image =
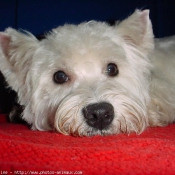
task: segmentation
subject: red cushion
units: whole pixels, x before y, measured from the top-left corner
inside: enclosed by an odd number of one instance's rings
[[[0,115],[0,167],[1,175],[4,170],[10,174],[25,173],[31,174],[32,172],[40,174],[76,174],[74,173],[81,174],[105,175],[116,174],[156,174],[160,175],[171,174],[175,174],[175,124],[173,124],[163,128],[150,128],[140,135],[133,134],[127,135],[122,134],[118,135],[108,136],[80,137],[65,136],[57,133],[51,132],[32,131],[25,125],[7,123],[4,116]]]

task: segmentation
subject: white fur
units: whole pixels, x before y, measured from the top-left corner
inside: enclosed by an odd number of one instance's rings
[[[149,19],[149,10],[142,11],[136,10],[134,14],[117,25],[112,27],[105,23],[92,21],[87,23],[82,23],[78,25],[65,25],[52,30],[46,37],[46,39],[39,41],[30,33],[21,33],[9,27],[4,33],[0,33],[0,69],[4,75],[8,83],[18,94],[20,104],[25,106],[22,118],[32,125],[32,129],[43,130],[55,129],[61,133],[81,136],[117,134],[122,132],[127,133],[133,132],[140,133],[148,126],[163,126],[173,122],[175,118],[175,37],[154,40],[151,23]],[[100,102],[109,102],[114,108],[114,119],[108,129],[101,130],[95,129],[87,124],[82,113],[82,109],[88,105]],[[59,70],[63,70],[69,77],[69,81],[61,85],[53,82],[53,74]],[[109,63],[114,63],[118,66],[119,74],[114,77],[109,77],[106,72],[106,68]]]

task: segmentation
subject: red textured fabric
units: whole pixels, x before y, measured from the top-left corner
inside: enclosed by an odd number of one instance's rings
[[[4,173],[13,174],[68,174],[99,175],[134,174],[132,175],[143,174],[165,175],[175,174],[175,124],[173,124],[163,128],[150,128],[140,135],[132,134],[128,136],[123,134],[111,136],[78,137],[66,136],[52,132],[31,131],[28,127],[24,125],[7,123],[4,116],[0,115],[0,174]]]

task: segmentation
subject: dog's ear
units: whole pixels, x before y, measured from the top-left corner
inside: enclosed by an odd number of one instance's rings
[[[125,39],[126,43],[137,47],[138,46],[143,49],[147,51],[152,50],[154,47],[154,43],[153,38],[154,38],[151,21],[150,22],[149,15],[149,10],[139,11],[141,10],[136,10],[133,14],[126,19],[121,22],[117,27],[118,32],[121,34],[124,39]]]
[[[4,32],[0,32],[0,71],[2,72],[6,79],[9,85],[16,91],[20,93],[21,93],[20,90],[21,88],[22,90],[26,83],[27,74],[31,64],[33,55],[39,45],[39,41],[31,34],[26,32],[24,33],[19,32],[11,28],[9,28]]]

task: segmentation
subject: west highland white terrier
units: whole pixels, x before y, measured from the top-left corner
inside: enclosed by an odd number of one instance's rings
[[[66,135],[86,136],[97,135],[104,135],[135,132],[140,133],[144,131],[146,127],[153,126],[164,126],[175,121],[175,37],[159,39],[154,39],[151,23],[149,19],[149,10],[140,11],[136,10],[131,16],[114,26],[110,26],[103,22],[92,21],[75,25],[65,25],[52,30],[42,41],[38,41],[31,33],[25,32],[19,32],[9,27],[5,32],[0,33],[0,69],[5,77],[7,82],[11,88],[17,92],[20,104],[24,107],[22,118],[30,125],[33,130],[55,130]]]

